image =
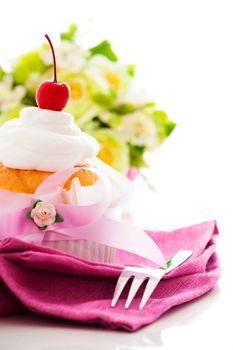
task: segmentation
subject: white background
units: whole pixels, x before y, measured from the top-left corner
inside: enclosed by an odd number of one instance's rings
[[[128,334],[81,328],[69,324],[40,319],[34,316],[14,317],[0,320],[0,348],[5,350],[12,349],[80,349],[149,350],[158,348],[169,349],[224,348],[225,350],[233,348],[232,331],[232,281],[231,258],[233,246],[232,214],[233,208],[233,172],[232,161],[233,139],[232,135],[233,119],[233,105],[232,100],[233,88],[233,1],[214,1],[120,0],[46,1],[1,1],[0,37],[1,41],[0,53],[4,57],[12,57],[39,45],[46,31],[56,41],[59,32],[66,29],[70,22],[82,23],[80,39],[87,47],[96,44],[103,39],[110,39],[115,50],[123,63],[137,63],[137,80],[157,102],[159,108],[164,109],[178,125],[173,134],[151,159],[152,169],[146,174],[156,187],[158,193],[154,194],[148,192],[140,179],[136,183],[135,201],[130,210],[137,223],[146,227],[156,229],[172,229],[210,219],[217,219],[220,230],[218,243],[222,269],[222,276],[216,289],[199,300],[170,312],[153,325],[133,334]],[[148,208],[143,203],[146,198],[148,202]]]

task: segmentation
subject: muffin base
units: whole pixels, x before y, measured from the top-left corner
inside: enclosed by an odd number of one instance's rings
[[[67,253],[92,262],[107,263],[114,263],[116,255],[116,249],[112,247],[92,241],[82,240],[47,240],[45,235],[45,239],[42,244],[49,247],[60,250]],[[121,221],[121,207],[117,206],[112,208],[108,208],[108,209],[105,215],[106,218],[111,219],[118,221]]]
[[[116,249],[102,244],[97,243],[93,241],[79,240],[65,240],[63,241],[44,241],[43,244],[48,247],[60,250],[67,253],[89,261],[95,262],[106,263],[112,263],[115,261],[115,257]]]

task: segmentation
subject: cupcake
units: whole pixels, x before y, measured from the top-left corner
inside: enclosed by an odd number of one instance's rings
[[[96,157],[99,151],[99,144],[93,137],[81,131],[75,123],[72,115],[63,111],[69,99],[69,88],[67,84],[57,82],[56,73],[56,62],[53,48],[50,39],[46,36],[51,46],[54,59],[54,81],[45,81],[38,87],[36,96],[38,107],[28,107],[21,110],[19,118],[13,119],[3,124],[0,130],[0,189],[26,194],[34,194],[40,184],[50,175],[60,170],[77,167],[77,172],[68,179],[64,186],[61,201],[74,205],[89,205],[96,201],[101,194],[101,182],[96,172],[92,169],[100,164]],[[115,249],[93,241],[79,240],[47,240],[45,235],[42,244],[80,257],[94,262],[114,262]],[[115,171],[106,166],[101,166],[102,172],[106,171],[113,188],[109,209],[106,215],[120,221],[119,202],[124,193],[124,189],[118,186],[118,176]]]
[[[99,151],[99,144],[93,137],[81,131],[79,127],[74,123],[73,116],[62,111],[56,111],[34,107],[28,107],[21,110],[20,117],[11,120],[2,125],[0,129],[0,188],[16,192],[33,194],[41,182],[55,171],[87,164],[87,160],[95,157]],[[89,171],[82,169],[75,174],[79,179],[81,186],[93,185],[96,180],[96,175]],[[66,190],[70,189],[72,178],[65,185]]]

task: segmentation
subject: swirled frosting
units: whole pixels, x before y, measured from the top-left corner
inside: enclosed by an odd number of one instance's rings
[[[0,160],[6,167],[22,169],[32,169],[46,171],[56,171],[72,167],[78,165],[83,164],[98,154],[99,150],[99,144],[93,137],[81,131],[79,127],[74,122],[73,116],[65,112],[60,112],[32,107],[26,107],[20,113],[20,117],[11,120],[2,125],[0,129]]]

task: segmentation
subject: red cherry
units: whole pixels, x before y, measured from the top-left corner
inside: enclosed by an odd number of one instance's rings
[[[64,109],[68,102],[70,97],[70,88],[66,83],[62,82],[61,83],[57,82],[56,59],[53,46],[50,39],[47,33],[45,36],[49,43],[52,51],[54,67],[54,81],[45,81],[41,83],[37,89],[36,94],[36,101],[38,106],[43,109],[48,109],[56,111],[60,111]]]
[[[43,109],[48,109],[56,111],[61,111],[64,109],[68,102],[70,97],[70,91],[69,87],[66,83],[60,82],[62,83],[58,83],[51,81],[45,81],[41,83],[37,89],[36,96],[36,100],[39,107]]]

